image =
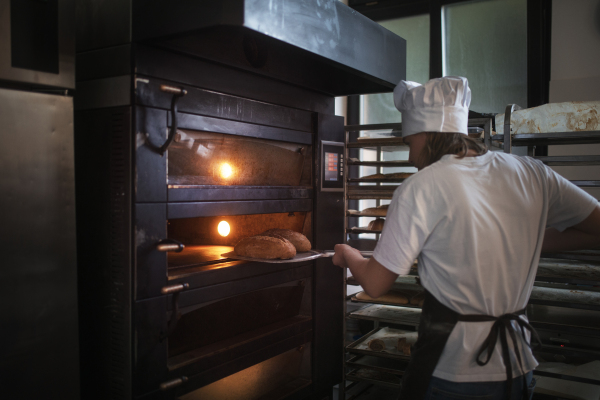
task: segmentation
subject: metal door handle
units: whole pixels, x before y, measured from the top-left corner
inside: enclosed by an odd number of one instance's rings
[[[176,387],[188,381],[188,377],[184,376],[179,377],[181,378],[177,378],[161,383],[159,387],[161,391],[165,391]]]
[[[156,248],[158,251],[165,252],[179,252],[183,251],[185,247],[184,244],[176,240],[172,239],[164,239],[157,243]]]
[[[168,137],[164,144],[160,146],[157,146],[150,142],[148,134],[146,137],[146,141],[149,146],[156,151],[163,155],[166,151],[173,140],[177,131],[177,127],[178,123],[177,118],[177,102],[179,98],[185,96],[188,92],[182,88],[165,85],[161,85],[160,90],[164,92],[169,93],[173,95],[171,103],[171,110],[172,122]]]
[[[161,289],[161,294],[172,294],[177,293],[189,288],[189,284],[187,283],[183,283],[181,284],[174,285],[168,286],[166,286]]]
[[[161,293],[166,294],[172,293],[172,314],[167,324],[167,329],[166,333],[161,332],[159,336],[160,343],[161,342],[173,333],[182,314],[179,311],[179,306],[178,302],[179,296],[183,290],[189,288],[189,284],[185,283],[181,284],[163,287],[161,290]]]

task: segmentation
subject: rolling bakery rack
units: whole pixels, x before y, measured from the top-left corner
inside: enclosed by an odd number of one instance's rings
[[[597,250],[542,255],[528,306],[529,320],[542,337],[542,348],[534,354],[541,360],[579,365],[600,359],[600,254]],[[388,334],[415,338],[421,311],[417,296],[424,290],[418,282],[416,263],[408,276],[399,276],[390,292],[399,292],[406,296],[407,304],[390,303],[379,299],[360,300],[356,295],[349,295],[345,285],[346,299],[364,307],[349,312],[344,305],[347,320],[373,322],[373,330],[354,341],[346,344],[345,379],[340,398],[351,399],[371,385],[399,389],[402,375],[411,357],[401,353],[374,351],[368,348],[368,341]],[[401,132],[401,124],[387,124],[346,126],[346,157],[347,163],[345,197],[345,218],[344,223],[346,243],[361,250],[373,250],[382,231],[353,227],[361,216],[373,216],[360,210],[348,210],[353,200],[375,200],[378,207],[382,200],[391,200],[394,191],[404,178],[388,178],[384,175],[374,179],[361,177],[349,169],[364,166],[377,167],[377,174],[382,174],[384,168],[411,167],[407,160],[382,161],[382,151],[407,150],[401,138],[393,136],[365,137],[350,142],[350,132],[391,130],[391,136]],[[469,119],[469,127],[477,128],[489,150],[511,152],[513,146],[527,146],[529,155],[534,156],[534,146],[589,143],[600,143],[600,132],[543,133],[510,135],[510,140],[504,141],[504,135],[492,135],[492,117]],[[535,156],[549,166],[573,165],[577,166],[600,165],[600,155],[588,156]],[[534,372],[537,377],[556,378],[578,385],[584,384],[600,385],[599,380],[554,369],[540,367]],[[376,161],[362,161],[355,157],[358,149],[376,149],[377,157]],[[541,400],[566,398],[547,390],[537,390],[533,398]],[[510,132],[510,114],[521,108],[516,105],[508,105],[506,113],[504,132]],[[581,187],[599,187],[599,181],[571,181]],[[375,234],[375,240],[358,238],[361,233]],[[346,276],[346,285],[358,285],[354,278]],[[364,182],[372,182],[372,185],[360,185]]]

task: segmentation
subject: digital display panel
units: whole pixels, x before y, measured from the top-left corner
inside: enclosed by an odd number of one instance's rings
[[[344,144],[340,142],[321,141],[322,147],[321,153],[322,157],[321,170],[321,191],[344,191]]]
[[[338,181],[338,169],[339,165],[338,154],[336,153],[325,152],[325,181]]]

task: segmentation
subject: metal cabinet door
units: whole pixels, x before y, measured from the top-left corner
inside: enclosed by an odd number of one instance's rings
[[[3,344],[0,350],[0,378],[3,393],[18,393],[19,398],[50,398],[79,399],[79,370],[75,217],[73,126],[73,111],[72,98],[68,97],[0,89],[0,196],[0,252],[2,259],[0,266],[0,340]]]

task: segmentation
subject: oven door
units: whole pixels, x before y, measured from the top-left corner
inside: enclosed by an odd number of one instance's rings
[[[220,383],[209,385],[227,377],[228,381],[241,379],[244,384],[234,389],[250,388],[259,397],[269,392],[284,391],[295,392],[311,385],[311,347],[313,327],[313,264],[307,263],[245,279],[240,279],[136,302],[135,307],[135,394],[144,398],[169,398],[191,394],[186,398],[195,399],[209,392],[221,399],[227,386]],[[254,372],[242,372],[251,366],[262,363],[263,367],[254,367]],[[229,376],[240,372],[244,379]],[[252,263],[241,262],[245,267],[252,268]],[[192,393],[202,386],[202,391]]]

